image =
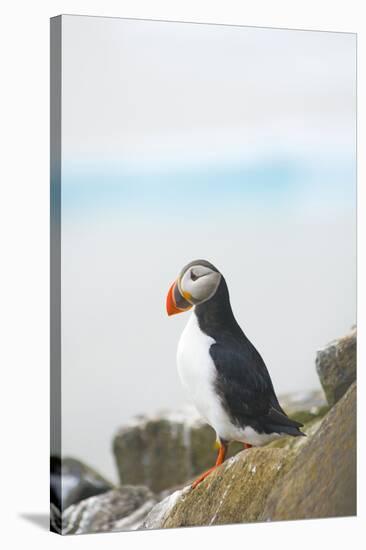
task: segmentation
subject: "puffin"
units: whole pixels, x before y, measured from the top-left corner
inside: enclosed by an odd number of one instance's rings
[[[166,309],[169,316],[192,310],[189,320],[181,335],[177,350],[177,361],[178,373],[182,384],[203,419],[215,430],[218,447],[218,453],[215,465],[197,478],[192,484],[192,488],[196,487],[213,471],[224,462],[230,441],[242,442],[244,449],[264,445],[278,438],[289,436],[296,437],[306,435],[299,429],[304,425],[288,417],[278,401],[270,375],[260,354],[244,333],[235,318],[231,306],[228,287],[223,274],[209,261],[200,259],[188,263],[181,271],[178,277],[169,288],[166,301]]]

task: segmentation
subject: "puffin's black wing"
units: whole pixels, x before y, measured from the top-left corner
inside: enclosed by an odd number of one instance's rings
[[[225,342],[217,342],[211,346],[210,353],[215,365],[217,373],[215,384],[215,388],[227,413],[234,424],[245,427],[250,426],[259,433],[287,433],[294,436],[303,435],[299,429],[302,424],[289,418],[281,407],[275,394],[270,376],[262,358],[256,349],[244,335],[240,342],[236,339]]]

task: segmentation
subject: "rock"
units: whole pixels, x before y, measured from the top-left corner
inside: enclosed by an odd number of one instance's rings
[[[142,529],[158,529],[162,528],[166,520],[167,520],[172,509],[178,501],[183,499],[185,494],[190,491],[190,485],[183,488],[174,492],[166,497],[156,505],[155,505],[147,516],[142,523],[141,526]]]
[[[183,483],[201,471],[210,467],[215,460],[217,452],[215,448],[215,434],[211,427],[203,422],[193,408],[187,408],[186,410],[168,414],[162,413],[155,416],[144,416],[136,418],[131,424],[122,428],[114,438],[113,448],[121,483],[147,485],[153,492],[159,492]]]
[[[160,492],[166,489],[184,484],[188,480],[212,466],[216,459],[217,451],[215,447],[215,440],[216,436],[212,428],[203,422],[193,407],[189,407],[175,413],[161,413],[154,416],[139,416],[131,424],[120,429],[114,439],[113,448],[121,483],[147,485],[153,492]],[[290,413],[292,417],[304,423],[323,416],[327,409],[322,391],[313,391],[284,396],[280,401],[286,411]],[[238,443],[231,443],[229,450],[228,457],[232,456],[244,448]]]
[[[357,345],[357,333],[355,327],[349,334],[328,344],[325,348],[317,352],[316,361],[316,368],[329,405],[334,405],[345,393],[349,387],[356,379]]]
[[[51,459],[51,475],[50,479],[51,491],[51,503],[60,510],[64,510],[71,505],[81,501],[92,496],[104,493],[113,488],[113,484],[111,483],[92,468],[86,464],[74,458],[63,458],[62,460],[58,457],[53,456]],[[60,481],[60,475],[62,471],[62,485]]]
[[[354,383],[345,395],[330,411],[321,424],[319,429],[297,455],[290,470],[276,485],[272,490],[260,519],[265,520],[283,520],[334,517],[351,516],[356,514],[356,384]]]
[[[356,511],[356,390],[355,383],[323,419],[316,418],[304,427],[307,438],[284,438],[261,448],[253,448],[239,453],[225,462],[194,490],[188,486],[172,494],[153,508],[140,527],[147,529],[202,525],[212,525],[261,521],[297,519],[354,515]]]
[[[142,522],[157,501],[155,497],[146,487],[138,486],[123,486],[119,488],[111,490],[103,494],[91,497],[67,508],[62,517],[62,534],[76,534],[117,531],[130,530],[136,529]]]
[[[194,490],[188,487],[171,495],[151,511],[144,522],[143,528],[151,528],[211,525],[255,521],[263,508],[263,504],[277,478],[281,476],[287,462],[288,454],[284,449],[264,449],[254,448],[247,451],[243,451],[228,460]]]

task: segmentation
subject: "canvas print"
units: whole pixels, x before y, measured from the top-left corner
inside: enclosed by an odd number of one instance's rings
[[[356,34],[67,15],[51,19],[51,459],[50,464],[51,530],[63,535],[351,516],[356,514]]]

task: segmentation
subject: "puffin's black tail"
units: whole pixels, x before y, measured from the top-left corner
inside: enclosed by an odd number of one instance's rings
[[[272,407],[266,416],[266,428],[270,430],[271,432],[284,433],[294,436],[306,436],[300,429],[304,424],[290,418],[285,414],[273,408]]]

